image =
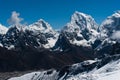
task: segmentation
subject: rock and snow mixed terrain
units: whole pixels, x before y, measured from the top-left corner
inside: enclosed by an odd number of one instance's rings
[[[10,29],[9,27],[8,32],[4,26],[3,29],[1,25],[0,28],[2,28],[1,31],[1,35],[3,31],[4,33],[5,32],[2,39],[1,40],[1,44],[3,44],[3,46],[9,49],[17,48],[25,46],[33,46],[35,48],[39,47],[42,48],[40,47],[46,48],[50,48],[54,46],[56,41],[57,41],[58,33],[52,29],[52,28],[48,23],[41,19],[40,21],[39,19],[39,21],[32,24],[28,26],[20,25],[14,25],[10,26]],[[21,42],[22,40],[22,44]],[[3,30],[4,28],[4,31]]]
[[[72,79],[77,80],[119,80],[120,78],[118,75],[120,74],[120,59],[116,60],[113,60],[108,63],[105,65],[104,65],[101,67],[97,69],[97,65],[94,69],[90,70],[92,71],[80,73],[72,77],[68,78],[68,80],[74,80]]]
[[[15,77],[8,80],[119,80],[120,78],[119,76],[120,72],[120,59],[115,60],[111,58],[109,62],[104,65],[101,65],[103,66],[99,68],[98,66],[102,64],[104,60],[103,61],[101,60],[91,60],[85,61],[81,63],[75,64],[71,66],[64,68],[57,72],[56,71],[56,70],[37,72],[34,72],[26,74],[25,75],[20,77]],[[115,56],[117,57],[119,56],[120,58],[120,55]]]
[[[88,45],[93,44],[97,37],[99,33],[98,32],[98,26],[94,19],[89,15],[82,13],[76,11],[72,16],[71,19],[70,23],[69,23],[64,27],[63,32],[65,32],[65,33],[67,37],[70,41],[71,44],[75,44],[79,46],[81,45],[84,46],[90,46]],[[74,36],[72,36],[68,35],[70,34]]]
[[[61,31],[59,38],[59,39],[56,44],[57,46],[57,44],[61,44],[61,45],[60,45],[56,48],[61,49],[63,49],[64,50],[62,45],[61,41],[63,40],[63,38],[68,42],[66,43],[70,44],[78,46],[89,47],[93,47],[90,45],[95,43],[94,42],[97,38],[98,34],[99,36],[98,30],[98,26],[94,19],[89,15],[79,12],[76,11],[71,17],[71,21],[68,23],[67,24]]]
[[[18,25],[13,25],[10,27],[8,29],[0,24],[0,51],[5,49],[4,53],[6,53],[8,57],[8,52],[12,53],[12,56],[9,53],[9,58],[6,59],[6,56],[5,54],[0,53],[1,56],[5,57],[5,58],[0,58],[1,62],[0,67],[2,71],[2,68],[6,70],[7,68],[6,66],[2,64],[4,62],[6,62],[6,65],[13,64],[17,64],[18,69],[21,69],[21,65],[25,68],[37,67],[41,67],[36,69],[44,69],[55,68],[55,69],[38,72],[29,73],[22,76],[9,79],[10,80],[114,80],[119,80],[120,78],[118,75],[120,74],[120,41],[119,43],[120,37],[119,35],[120,31],[120,11],[115,12],[115,13],[104,20],[100,26],[95,22],[94,18],[93,18],[89,15],[79,12],[76,11],[71,17],[71,21],[65,25],[63,29],[58,33],[57,31],[53,30],[51,26],[48,23],[41,19],[34,23],[28,26]],[[8,60],[13,56],[13,61],[17,55],[17,61],[13,63],[12,64],[12,59],[9,63]],[[10,69],[11,71],[14,67],[12,65]],[[77,63],[78,64],[73,64],[73,63]],[[56,70],[56,68],[58,69],[60,70]],[[61,66],[64,65],[65,67]],[[59,68],[64,67],[61,69]]]
[[[119,32],[119,28],[120,22],[119,24],[120,16],[120,11],[118,11],[111,16],[110,16],[105,20],[103,22],[100,26],[95,22],[94,18],[93,18],[89,15],[79,12],[76,11],[71,17],[71,21],[68,23],[66,25],[59,33],[57,31],[53,30],[51,26],[46,22],[42,19],[41,19],[34,23],[28,26],[20,25],[15,25],[9,26],[11,27],[7,29],[7,28],[1,25],[0,26],[1,34],[5,34],[4,35],[1,40],[1,44],[7,48],[11,49],[11,46],[15,46],[13,47],[20,46],[16,44],[20,41],[17,40],[20,38],[26,38],[26,42],[25,45],[30,46],[42,48],[53,48],[53,50],[64,50],[63,48],[64,46],[62,42],[63,42],[62,40],[66,41],[69,44],[75,45],[77,46],[90,47],[94,48],[93,47],[97,49],[101,48],[102,44],[103,45],[107,43],[115,43],[116,38],[118,38],[119,39],[117,35]],[[99,45],[94,42],[101,41],[101,46]],[[20,36],[22,37],[17,37]],[[32,39],[35,38],[34,40]],[[29,43],[28,41],[29,38]],[[96,45],[95,47],[93,46]],[[115,35],[117,36],[114,36]]]

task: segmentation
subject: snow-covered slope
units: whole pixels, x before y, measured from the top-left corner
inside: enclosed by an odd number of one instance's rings
[[[8,30],[9,29],[1,24],[0,25],[0,34],[6,34],[6,33]]]
[[[57,70],[50,70],[46,71],[38,72],[33,72],[20,77],[15,77],[7,80],[56,80],[57,79],[56,75],[57,77],[58,72],[55,71]]]
[[[81,73],[67,79],[68,80],[74,80],[72,79],[79,80],[119,80],[120,78],[119,76],[120,72],[120,59],[116,60],[111,61],[105,65],[100,68],[99,69],[95,68],[89,72],[87,72]]]

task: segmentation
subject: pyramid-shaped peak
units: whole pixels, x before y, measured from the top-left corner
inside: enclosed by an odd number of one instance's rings
[[[77,26],[81,29],[79,30],[83,30],[87,28],[88,29],[93,29],[97,30],[98,26],[94,19],[95,18],[93,18],[89,15],[81,12],[75,11],[73,15],[71,16],[71,20],[70,25],[73,25],[73,27],[77,27]]]
[[[52,29],[51,25],[49,23],[42,19],[39,19],[38,21],[30,25],[31,27],[39,30]]]

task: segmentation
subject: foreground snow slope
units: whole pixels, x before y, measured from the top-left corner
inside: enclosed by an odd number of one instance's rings
[[[35,72],[30,73],[20,77],[17,77],[9,79],[7,80],[56,80],[57,76],[56,77],[57,73],[55,70],[49,70],[49,71]]]
[[[66,80],[74,80],[72,79],[77,80],[120,80],[120,75],[119,77],[120,71],[120,59],[115,61],[114,60],[112,61],[100,68],[99,69],[95,68],[89,72],[85,72],[78,74],[75,76],[69,78]]]

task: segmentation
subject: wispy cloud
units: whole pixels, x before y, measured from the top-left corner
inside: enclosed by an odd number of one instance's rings
[[[8,23],[11,24],[20,24],[20,22],[24,19],[19,17],[20,15],[20,13],[18,13],[15,11],[13,11],[11,16],[9,20],[8,18]]]

